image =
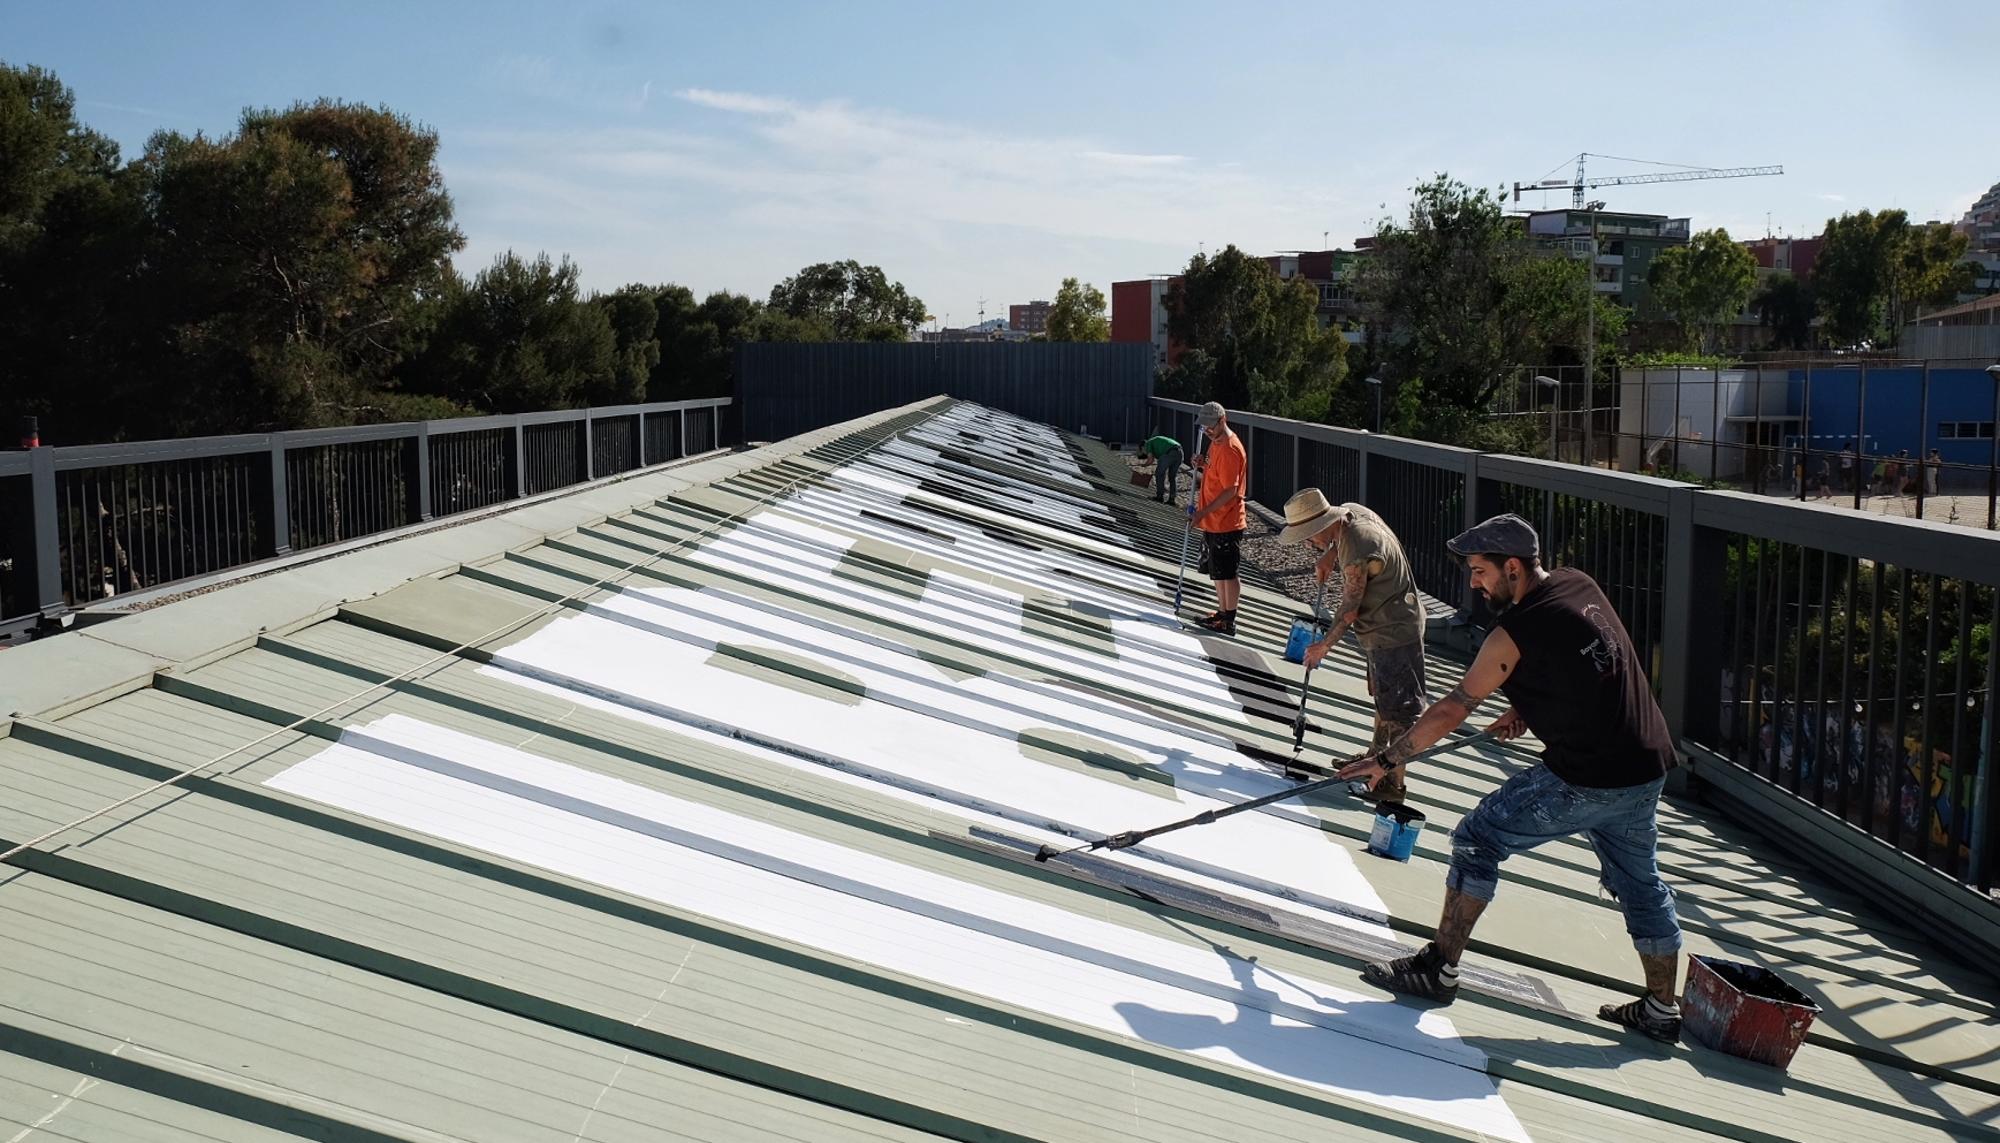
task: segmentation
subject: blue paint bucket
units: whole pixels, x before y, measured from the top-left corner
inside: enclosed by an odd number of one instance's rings
[[[1314,616],[1297,616],[1293,621],[1283,656],[1286,661],[1298,664],[1303,664],[1306,649],[1323,637],[1324,632]]]
[[[1399,802],[1380,803],[1367,848],[1368,853],[1406,863],[1412,855],[1417,838],[1425,826],[1426,817],[1422,812]]]

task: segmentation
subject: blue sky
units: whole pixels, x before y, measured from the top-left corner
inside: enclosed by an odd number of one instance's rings
[[[1831,2],[1256,4],[1021,3],[1010,7],[876,3],[788,4],[337,2],[106,3],[0,0],[0,60],[49,66],[76,90],[86,120],[136,154],[156,129],[227,133],[242,109],[326,96],[394,107],[441,132],[443,167],[468,244],[459,264],[474,270],[505,249],[571,254],[592,288],[665,281],[765,295],[772,283],[810,262],[850,257],[880,264],[956,325],[1052,291],[1066,274],[1107,283],[1177,269],[1199,247],[1233,242],[1258,252],[1349,244],[1435,171],[1494,186],[1562,172],[1578,150],[1710,166],[1783,163],[1785,176],[1599,190],[1612,208],[1680,213],[1737,235],[1812,233],[1841,210],[1900,206],[1919,219],[1955,217],[2000,176],[2000,4],[1990,0]],[[1597,161],[1593,175],[1645,169]]]

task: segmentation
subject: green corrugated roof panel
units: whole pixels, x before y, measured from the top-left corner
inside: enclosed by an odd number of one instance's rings
[[[1408,865],[1361,856],[1370,812],[1341,793],[1283,806],[1106,867],[1151,878],[1152,902],[999,853],[994,841],[1143,826],[1276,787],[1300,672],[1273,656],[1298,605],[1252,584],[1236,642],[1176,635],[1161,614],[1178,553],[1178,517],[1122,483],[1114,454],[978,407],[941,401],[821,435],[615,514],[384,592],[302,625],[209,633],[218,649],[135,690],[17,722],[0,744],[0,835],[10,844],[138,793],[141,797],[20,858],[0,883],[0,1123],[54,1138],[863,1139],[1625,1138],[1918,1139],[1987,1135],[2000,1117],[2000,1048],[1993,981],[1943,960],[1915,934],[1686,806],[1662,811],[1662,859],[1696,950],[1768,963],[1830,1004],[1788,1076],[1703,1049],[1638,1043],[1586,1015],[1632,987],[1637,967],[1584,844],[1566,841],[1514,859],[1468,961],[1504,975],[1429,1017],[1355,981],[1362,950],[1426,935],[1440,899],[1446,831],[1487,789],[1532,758],[1523,746],[1459,751],[1412,778],[1432,825]],[[1361,673],[1340,655],[1314,677],[1309,756],[1353,754],[1371,730]],[[28,689],[0,655],[0,690],[86,696],[92,679]],[[264,739],[169,792],[146,786]],[[283,611],[281,574],[262,581],[258,622]],[[1235,905],[1179,907],[1204,889]]]

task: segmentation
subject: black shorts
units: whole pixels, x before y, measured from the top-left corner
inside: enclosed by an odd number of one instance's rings
[[[1241,541],[1245,532],[1240,529],[1225,533],[1204,533],[1200,569],[1212,579],[1218,581],[1237,579],[1241,560]]]

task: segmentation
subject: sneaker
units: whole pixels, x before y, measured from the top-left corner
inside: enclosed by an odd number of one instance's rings
[[[1650,995],[1619,1005],[1605,1005],[1600,1008],[1599,1018],[1645,1034],[1655,1040],[1667,1043],[1677,1043],[1680,1037],[1681,1019],[1678,1008],[1669,1009]]]
[[[1197,621],[1197,625],[1205,629],[1227,636],[1234,636],[1236,632],[1234,613],[1218,613]]]
[[[1363,980],[1389,991],[1443,1004],[1454,1002],[1458,986],[1455,969],[1448,981],[1442,971],[1447,966],[1433,941],[1414,955],[1386,962],[1367,964],[1362,971]]]

